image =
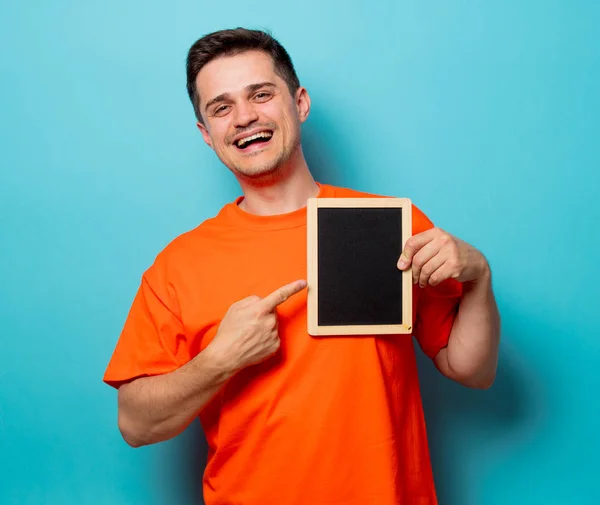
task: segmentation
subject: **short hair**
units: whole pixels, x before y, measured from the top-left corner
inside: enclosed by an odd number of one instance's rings
[[[206,35],[195,42],[188,51],[186,68],[187,72],[187,91],[193,106],[196,117],[200,123],[203,123],[200,107],[200,102],[196,84],[196,78],[201,69],[211,61],[219,57],[236,55],[246,51],[257,50],[262,51],[272,58],[276,74],[285,81],[292,96],[300,86],[298,78],[291,59],[288,53],[280,43],[268,33],[264,31],[240,28],[217,31]]]

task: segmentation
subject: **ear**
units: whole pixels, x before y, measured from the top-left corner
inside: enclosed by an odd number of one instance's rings
[[[211,148],[213,148],[212,141],[209,134],[208,130],[205,125],[204,125],[198,121],[196,124],[201,133],[206,144]]]
[[[295,100],[300,122],[303,123],[308,117],[310,110],[311,103],[309,95],[307,90],[303,87],[299,87],[295,94]]]

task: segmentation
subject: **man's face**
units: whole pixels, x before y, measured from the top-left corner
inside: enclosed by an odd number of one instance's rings
[[[272,60],[269,55],[259,51],[248,51],[237,55],[217,58],[202,68],[195,81],[200,99],[200,108],[205,124],[197,123],[207,144],[214,149],[218,157],[230,170],[246,178],[257,179],[271,174],[288,161],[300,143],[300,125],[307,118],[310,107],[309,97],[305,89],[300,87],[292,97],[284,80],[276,74]]]

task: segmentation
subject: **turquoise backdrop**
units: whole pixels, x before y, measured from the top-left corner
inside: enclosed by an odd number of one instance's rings
[[[143,271],[169,240],[211,216],[240,193],[235,179],[201,140],[185,90],[185,58],[188,47],[202,34],[225,27],[269,28],[291,53],[301,80],[311,93],[313,108],[303,134],[307,159],[319,181],[413,199],[438,225],[479,247],[490,260],[503,321],[502,354],[497,382],[490,391],[468,391],[441,377],[420,354],[423,390],[435,474],[441,505],[600,504],[597,480],[600,448],[598,285],[600,158],[600,3],[591,0],[417,1],[192,2],[65,0],[19,2],[3,0],[0,11],[0,503],[8,505],[189,505],[201,502],[200,483],[206,448],[197,424],[171,442],[135,450],[123,443],[116,426],[116,393],[100,382]]]

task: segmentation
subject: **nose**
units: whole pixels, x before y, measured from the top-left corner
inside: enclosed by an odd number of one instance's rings
[[[241,128],[245,127],[254,122],[258,120],[258,114],[251,103],[248,103],[247,101],[243,101],[236,105],[235,110],[234,122],[236,128]]]

